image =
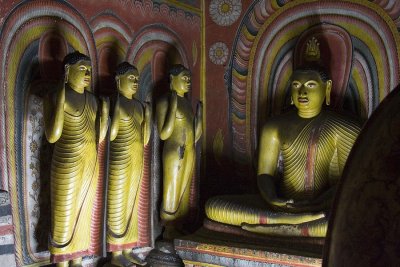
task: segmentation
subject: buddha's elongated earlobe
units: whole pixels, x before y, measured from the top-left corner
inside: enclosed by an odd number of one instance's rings
[[[173,82],[171,81],[173,81],[173,77],[174,77],[171,73],[170,76],[170,89],[173,90],[174,90],[173,86]]]
[[[325,101],[327,106],[331,105],[330,104],[330,98],[328,97],[326,97],[326,101]]]
[[[326,94],[325,101],[327,106],[331,105],[330,104],[330,100],[332,84],[332,80],[328,80],[326,83]]]
[[[116,77],[115,78],[116,82],[118,91],[120,90],[120,80],[118,76]]]
[[[64,82],[65,84],[68,83],[69,69],[69,65],[66,65],[65,67],[65,71]]]
[[[294,105],[293,98],[291,95],[291,101],[290,105]]]

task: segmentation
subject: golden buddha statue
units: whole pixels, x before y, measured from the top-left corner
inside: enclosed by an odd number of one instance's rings
[[[199,139],[202,133],[202,107],[200,102],[197,106],[196,116],[194,116],[191,103],[183,96],[190,90],[191,82],[191,75],[188,69],[181,65],[174,65],[170,71],[170,85],[171,93],[162,97],[157,103],[156,108],[157,126],[160,137],[164,142],[162,157],[163,167],[163,195],[160,213],[161,218],[166,227],[164,234],[164,238],[170,238],[177,234],[175,231],[178,222],[185,218],[189,210],[189,204],[190,188],[195,162],[195,144]]]
[[[78,52],[74,52],[64,57],[65,75],[64,84],[52,95],[48,95],[44,102],[45,128],[45,134],[49,143],[55,143],[51,163],[51,235],[49,245],[52,261],[57,263],[57,266],[68,266],[68,261],[72,259],[72,266],[81,266],[82,256],[87,255],[90,245],[91,237],[90,233],[92,209],[98,182],[99,171],[97,156],[97,144],[104,139],[107,130],[109,103],[102,98],[100,117],[97,116],[99,103],[94,95],[85,89],[91,86],[91,62],[89,57]],[[99,120],[100,129],[96,129],[96,120]]]
[[[140,186],[143,171],[144,147],[149,141],[151,130],[151,109],[149,105],[144,105],[134,97],[138,89],[139,75],[138,70],[126,61],[117,66],[115,81],[116,80],[118,92],[112,117],[110,138],[108,195],[107,198],[107,241],[108,251],[112,252],[111,264],[115,266],[131,266],[134,264],[146,264],[132,254],[132,248],[137,245],[138,237],[138,213]]]
[[[326,215],[333,199],[337,182],[341,175],[348,156],[360,130],[358,123],[351,119],[329,110],[323,109],[324,100],[329,105],[332,82],[324,71],[318,68],[295,69],[291,81],[291,93],[292,103],[298,109],[272,118],[267,121],[260,132],[257,178],[257,182],[261,196],[219,196],[209,199],[206,205],[206,211],[207,217],[215,221],[227,224],[239,226],[248,231],[275,235],[322,237],[326,235],[327,225],[327,219]]]

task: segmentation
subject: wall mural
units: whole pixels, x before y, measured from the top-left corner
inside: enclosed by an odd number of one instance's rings
[[[217,24],[221,26],[229,26],[233,24],[239,17],[241,13],[242,9],[242,4],[240,0],[212,0],[209,6],[209,12],[213,21]]]
[[[225,43],[221,42],[216,42],[210,47],[209,52],[209,57],[212,62],[217,65],[224,65],[227,61],[229,53],[229,51],[228,47]]]

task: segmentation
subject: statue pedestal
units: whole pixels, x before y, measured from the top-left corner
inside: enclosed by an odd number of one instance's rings
[[[247,266],[322,266],[322,254],[324,238],[283,237],[277,237],[254,234],[243,230],[238,227],[230,226],[206,220],[203,227],[193,234],[175,240],[175,250],[186,266]]]
[[[146,262],[150,265],[148,266],[157,267],[162,267],[166,266],[175,267],[180,267],[184,266],[182,261],[176,253],[173,243],[169,241],[165,241],[161,240],[156,242],[156,247],[152,250],[150,252],[146,258]]]

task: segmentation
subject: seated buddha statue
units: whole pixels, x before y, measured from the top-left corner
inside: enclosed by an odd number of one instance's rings
[[[163,173],[163,194],[160,215],[162,221],[165,226],[164,238],[170,239],[179,234],[178,228],[189,212],[189,205],[190,187],[193,173],[195,166],[195,144],[199,139],[202,133],[202,107],[200,102],[197,106],[196,116],[192,110],[192,105],[185,95],[190,90],[191,84],[191,76],[189,70],[181,65],[174,65],[170,71],[170,93],[161,97],[157,103],[156,108],[157,127],[160,137],[164,142],[162,155]]]
[[[64,59],[65,72],[63,85],[55,89],[53,94],[49,94],[44,101],[45,133],[47,140],[54,145],[51,164],[51,231],[49,243],[49,249],[52,261],[59,266],[68,266],[70,260],[73,266],[81,266],[82,257],[89,254],[91,239],[91,223],[92,213],[99,177],[99,169],[97,157],[97,144],[103,140],[107,131],[109,103],[103,98],[100,104],[98,100],[89,90],[91,83],[91,62],[89,57],[78,52],[75,52],[67,55]]]
[[[114,266],[133,266],[133,264],[143,265],[145,263],[132,254],[132,248],[137,246],[138,238],[138,225],[139,199],[141,179],[143,174],[144,156],[144,147],[149,141],[151,130],[151,110],[150,106],[139,101],[135,96],[138,90],[139,78],[139,73],[137,69],[126,61],[117,66],[115,79],[118,91],[111,122],[110,141],[108,187],[107,202],[107,250],[112,252],[111,264]]]
[[[332,83],[325,71],[320,68],[298,68],[293,73],[291,79],[291,100],[296,108],[286,113],[273,117],[266,121],[260,132],[257,176],[257,180],[260,196],[253,195],[239,196],[217,196],[208,200],[206,204],[206,214],[209,219],[226,224],[238,226],[247,231],[272,235],[325,237],[327,228],[327,217],[334,195],[337,183],[340,178],[348,156],[360,130],[359,124],[353,119],[324,108],[324,102],[329,106]]]

